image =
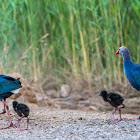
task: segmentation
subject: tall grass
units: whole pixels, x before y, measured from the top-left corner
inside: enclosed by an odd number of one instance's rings
[[[26,0],[6,0],[4,1],[0,0],[0,52],[0,61],[1,67],[0,72],[5,73],[20,72],[27,78],[30,80],[39,81],[43,82],[43,81],[52,77],[60,84],[66,82],[70,82],[76,85],[82,81],[89,87],[97,84],[101,85],[102,84],[118,82],[122,82],[123,73],[121,57],[113,55],[120,45],[124,45],[128,47],[132,54],[132,58],[135,62],[140,63],[140,46],[139,25],[140,18],[139,14],[140,8],[140,4],[139,0],[96,0],[42,0],[38,1]]]

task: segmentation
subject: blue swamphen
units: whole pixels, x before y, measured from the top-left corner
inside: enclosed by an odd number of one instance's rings
[[[0,75],[0,100],[3,102],[4,106],[3,112],[0,113],[1,114],[2,114],[6,113],[6,109],[8,114],[9,120],[9,125],[5,127],[0,128],[1,129],[7,128],[11,126],[13,126],[13,124],[10,117],[10,114],[8,105],[6,103],[6,98],[10,97],[11,95],[16,94],[18,93],[22,86],[21,85],[20,79],[19,78],[17,79],[14,78],[9,76],[4,75]]]
[[[114,107],[116,108],[112,111],[111,116],[111,120],[112,122],[116,122],[115,118],[114,117],[114,113],[118,110],[119,111],[120,119],[121,120],[122,120],[121,115],[121,108],[125,108],[125,105],[123,103],[124,100],[122,96],[116,93],[106,93],[108,92],[104,90],[100,92],[102,93],[99,94],[100,97],[101,95],[104,101],[109,103],[109,104]],[[123,106],[118,108],[118,106],[119,106],[121,105]]]
[[[21,118],[18,118],[17,126],[20,131],[27,130],[28,130],[29,120],[28,115],[29,117],[29,111],[30,111],[28,106],[24,104],[20,103],[19,103],[16,101],[13,102],[13,107],[15,111],[20,117]],[[20,126],[20,122],[22,119],[22,118],[26,117],[27,117],[27,128],[25,129],[21,129]]]
[[[134,88],[138,91],[140,91],[140,64],[135,64],[131,59],[130,53],[128,49],[126,47],[122,46],[121,46],[115,54],[115,55],[122,54],[123,58],[123,64],[125,73],[128,80],[132,86]]]

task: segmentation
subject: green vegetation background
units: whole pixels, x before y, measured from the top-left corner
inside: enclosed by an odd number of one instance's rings
[[[2,74],[9,73],[18,72],[31,81],[31,80],[42,82],[46,80],[54,80],[58,85],[64,83],[71,83],[76,86],[79,83],[84,82],[87,86],[91,86],[117,82],[122,82],[124,77],[122,65],[122,60],[121,56],[115,56],[116,51],[120,45],[127,46],[130,50],[133,61],[137,63],[140,63],[140,9],[140,0],[4,0],[0,0],[0,71]]]

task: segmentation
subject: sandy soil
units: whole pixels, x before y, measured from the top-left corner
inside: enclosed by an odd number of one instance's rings
[[[135,120],[131,120],[121,121],[117,123],[111,123],[109,119],[110,119],[110,113],[96,113],[72,110],[66,110],[50,109],[33,106],[31,107],[30,105],[30,120],[30,130],[21,132],[15,128],[12,127],[7,129],[0,130],[0,139],[5,140],[21,140],[19,139],[26,140],[48,140],[46,139],[53,140],[92,140],[92,139],[96,140],[96,139],[100,140],[104,139],[119,140],[140,139],[140,132],[139,134],[140,126],[140,121],[139,119]],[[8,122],[7,114],[3,114],[5,115],[1,115],[0,122],[0,126],[6,125]],[[13,110],[11,106],[10,107],[11,113],[11,117],[13,121],[15,124],[18,117]],[[125,118],[134,118],[139,116],[135,115],[123,114],[122,117]],[[22,128],[24,124],[26,124],[26,120],[24,119],[22,123]],[[2,108],[2,104],[0,104],[0,108]],[[11,103],[8,104],[11,105]],[[118,117],[118,115],[115,116]]]

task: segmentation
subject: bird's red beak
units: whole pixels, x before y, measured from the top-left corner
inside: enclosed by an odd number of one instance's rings
[[[119,50],[114,54],[117,55],[119,54]]]

